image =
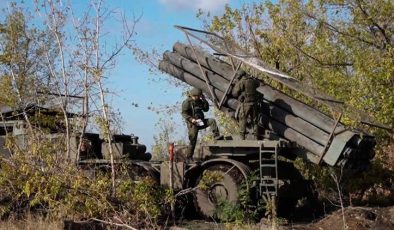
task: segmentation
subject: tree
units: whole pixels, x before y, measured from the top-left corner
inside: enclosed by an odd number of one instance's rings
[[[131,39],[135,34],[134,27],[139,18],[129,21],[121,15],[121,24],[124,30],[124,36],[121,43],[108,42],[105,31],[105,22],[114,18],[116,12],[107,9],[103,1],[90,1],[89,9],[83,12],[81,17],[74,12],[73,5],[58,1],[35,1],[36,5],[35,18],[29,14],[29,8],[12,6],[7,13],[6,20],[0,24],[0,96],[0,102],[14,109],[22,107],[23,115],[28,123],[31,119],[26,110],[27,106],[33,102],[38,104],[58,99],[57,107],[63,116],[60,120],[68,122],[67,113],[82,107],[83,124],[76,127],[81,129],[81,140],[89,125],[99,125],[106,141],[111,145],[112,136],[116,131],[117,114],[108,101],[108,96],[111,92],[107,87],[107,80],[110,76],[111,71],[116,65],[116,59],[123,49],[133,47]],[[94,178],[87,176],[77,165],[64,161],[65,149],[70,150],[67,143],[70,134],[76,130],[72,123],[68,123],[65,137],[55,138],[42,130],[31,121],[30,132],[22,137],[28,139],[26,143],[27,148],[19,149],[7,141],[6,146],[12,148],[13,155],[9,157],[0,156],[0,216],[3,220],[8,216],[18,216],[38,210],[48,218],[57,218],[61,220],[78,216],[82,220],[94,220],[125,228],[134,229],[131,225],[139,226],[143,223],[152,228],[157,228],[155,221],[160,213],[161,203],[156,200],[164,200],[162,190],[158,189],[154,180],[141,181],[137,184],[130,180],[115,180],[114,159],[111,153],[112,174],[97,172]],[[129,168],[116,170],[116,178],[123,178],[130,173]],[[82,103],[77,103],[70,98],[75,95],[83,97]]]
[[[210,17],[204,14],[199,15],[206,23],[206,28],[222,35],[229,41],[239,45],[271,65],[309,85],[319,89],[358,109],[364,110],[382,123],[392,127],[394,123],[394,95],[392,91],[394,84],[393,79],[394,61],[393,63],[394,28],[391,22],[393,17],[394,3],[390,1],[352,0],[345,1],[339,0],[322,1],[314,0],[303,2],[293,0],[286,1],[246,4],[240,9],[233,9],[227,6],[223,15]],[[390,139],[390,134],[385,131],[368,128],[379,137],[380,144]],[[351,119],[345,118],[344,122],[351,124]]]
[[[45,98],[39,95],[39,92],[45,90],[47,86],[48,77],[48,73],[43,63],[45,58],[43,54],[43,50],[50,50],[47,52],[53,52],[51,44],[45,32],[36,28],[29,28],[27,21],[29,16],[22,13],[20,8],[13,6],[5,20],[5,23],[0,25],[0,39],[1,43],[0,48],[0,91],[1,89],[0,104],[16,110],[21,110],[30,130],[33,135],[33,128],[25,110],[29,105],[40,102],[45,103]]]
[[[50,62],[48,58],[47,66],[51,71],[51,83],[61,101],[61,106],[66,122],[66,141],[70,136],[70,126],[68,122],[67,113],[71,107],[70,102],[70,98],[71,94],[81,95],[82,99],[82,108],[78,154],[79,155],[84,135],[89,124],[89,117],[95,117],[95,121],[100,129],[108,144],[111,157],[113,189],[115,186],[115,179],[114,162],[112,148],[113,122],[116,121],[115,113],[108,102],[107,95],[112,93],[105,88],[105,82],[111,69],[116,65],[116,57],[126,48],[132,47],[131,38],[135,35],[134,28],[140,18],[135,18],[131,23],[127,21],[123,14],[119,16],[123,27],[123,38],[121,42],[112,44],[108,42],[103,34],[103,30],[106,20],[117,17],[116,13],[106,7],[105,2],[101,0],[93,1],[89,1],[89,9],[82,13],[82,16],[77,18],[77,14],[71,3],[63,5],[61,2],[47,1],[41,1],[37,2],[37,7],[43,20],[43,24],[47,27],[49,33],[55,41],[56,47],[59,55],[55,58],[56,62]],[[72,22],[72,27],[68,29],[65,25],[69,22]],[[69,141],[67,141],[67,150],[69,154]],[[80,85],[83,85],[83,89],[81,90]]]

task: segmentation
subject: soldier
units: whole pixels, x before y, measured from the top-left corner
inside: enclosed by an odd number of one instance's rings
[[[186,122],[188,130],[189,141],[190,141],[187,151],[187,159],[191,162],[197,140],[198,132],[199,130],[207,128],[209,126],[216,140],[223,139],[223,136],[220,135],[215,119],[208,118],[208,119],[204,118],[204,112],[207,112],[209,109],[209,105],[207,101],[202,93],[202,89],[194,88],[189,92],[189,97],[183,101],[182,106],[182,115]]]
[[[258,95],[256,90],[260,85],[259,81],[246,74],[243,70],[238,73],[239,79],[238,81],[232,90],[232,95],[240,101],[240,104],[238,109],[238,123],[240,130],[240,136],[243,141],[245,139],[248,117],[252,121],[253,133],[257,139],[258,135],[257,116],[257,99]]]

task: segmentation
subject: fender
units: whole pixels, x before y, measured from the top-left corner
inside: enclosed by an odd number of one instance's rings
[[[185,173],[185,178],[187,178],[191,181],[186,185],[187,187],[194,184],[194,183],[197,178],[202,172],[202,171],[211,166],[221,164],[231,165],[236,168],[241,172],[245,179],[246,179],[250,176],[251,172],[250,168],[248,166],[241,162],[232,159],[222,158],[218,158],[216,159],[212,159],[202,162],[202,164],[194,166],[188,169]],[[249,189],[249,185],[247,182],[247,189]]]
[[[213,159],[205,161],[201,164],[201,168],[202,167],[205,169],[213,165],[219,164],[222,163],[233,165],[233,167],[235,167],[239,169],[239,170],[243,175],[246,180],[249,176],[250,176],[251,172],[250,168],[248,166],[241,162],[232,159],[220,158],[216,158],[218,159]]]

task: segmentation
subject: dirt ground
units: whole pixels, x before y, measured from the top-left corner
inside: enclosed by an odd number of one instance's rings
[[[389,207],[349,207],[345,208],[343,216],[341,210],[336,211],[315,223],[303,224],[298,225],[290,226],[284,229],[305,230],[321,230],[352,229],[358,230],[364,229],[385,230],[394,229],[394,206]]]
[[[342,215],[342,210],[338,210],[319,220],[317,220],[311,223],[288,223],[279,225],[278,230],[342,230],[346,229],[353,230],[394,230],[394,206],[390,207],[347,207],[344,211],[344,215]],[[199,229],[206,230],[242,229],[260,230],[271,229],[271,225],[263,223],[253,224],[236,225],[234,224],[222,224],[213,222],[199,221],[188,221],[178,226],[169,228],[172,230]]]
[[[343,216],[341,210],[338,210],[328,215],[321,219],[313,221],[312,223],[280,223],[278,230],[341,230],[345,229],[354,230],[389,230],[394,229],[394,206],[389,207],[349,207],[345,208]],[[170,227],[169,229],[174,230],[198,229],[205,230],[229,230],[242,229],[259,230],[272,229],[270,224],[264,224],[264,219],[261,223],[241,224],[227,223],[227,224],[211,222],[199,220],[194,220],[192,221],[185,221],[177,226]],[[0,222],[0,230],[7,229],[19,230],[20,229],[42,230],[51,229],[64,229],[64,225],[59,222],[52,222],[50,223],[38,220],[33,220],[20,221],[14,221]],[[84,229],[93,229],[91,228],[81,228]]]

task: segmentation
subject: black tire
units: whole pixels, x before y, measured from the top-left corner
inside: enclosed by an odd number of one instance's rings
[[[203,171],[217,172],[222,179],[219,181],[214,181],[213,183],[209,184],[208,189],[204,190],[198,188],[203,174],[197,179],[196,186],[197,187],[194,198],[194,202],[198,213],[205,218],[215,218],[216,210],[218,203],[223,200],[232,204],[236,204],[239,200],[239,195],[238,193],[242,183],[247,180],[240,170],[232,165],[228,164],[220,164],[211,166]]]

